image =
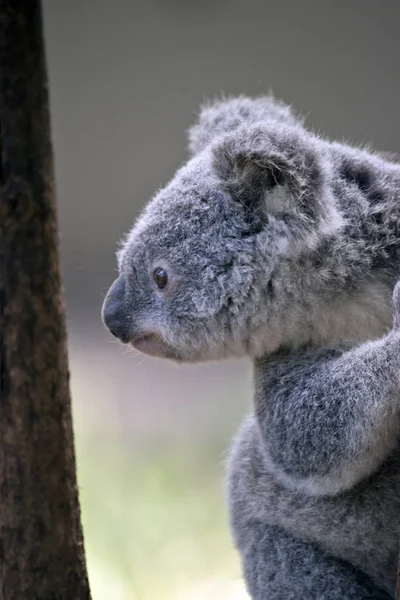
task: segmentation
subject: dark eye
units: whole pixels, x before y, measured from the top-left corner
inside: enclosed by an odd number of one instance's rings
[[[156,268],[153,273],[153,278],[158,288],[161,289],[165,288],[168,282],[168,275],[166,270],[162,268]]]

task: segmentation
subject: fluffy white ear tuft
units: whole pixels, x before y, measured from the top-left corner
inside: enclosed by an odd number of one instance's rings
[[[190,154],[194,155],[200,152],[220,135],[225,133],[232,132],[244,124],[250,125],[263,122],[295,125],[299,121],[293,114],[289,106],[276,100],[271,96],[263,96],[255,98],[240,97],[230,98],[212,102],[203,106],[197,122],[188,132]]]
[[[337,212],[331,189],[331,164],[325,144],[299,126],[257,124],[249,126],[244,125],[235,131],[220,138],[211,146],[213,169],[221,181],[222,187],[229,193],[233,200],[241,204],[248,215],[257,215],[260,223],[260,215],[264,215],[264,222],[268,220],[268,216],[273,216],[302,229],[304,233],[313,234],[323,229],[327,231],[331,225],[336,229],[341,217]]]

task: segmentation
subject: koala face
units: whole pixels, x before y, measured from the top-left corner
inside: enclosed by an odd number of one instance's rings
[[[265,264],[260,274],[256,267],[256,240],[239,204],[234,203],[211,168],[209,151],[191,160],[187,166],[178,173],[172,182],[153,199],[130,233],[119,255],[119,277],[111,289],[104,304],[103,316],[106,324],[123,342],[131,342],[141,352],[180,361],[196,361],[246,354],[248,340],[244,321],[256,308],[274,261]]]
[[[315,149],[309,136],[299,125],[239,123],[234,131],[224,132],[200,150],[150,202],[127,238],[119,254],[119,277],[110,290],[103,306],[103,317],[106,325],[120,340],[147,354],[179,361],[195,362],[249,354],[254,355],[273,349],[287,339],[288,314],[295,315],[299,322],[305,321],[297,309],[307,292],[307,274],[293,275],[294,255],[313,249],[328,231],[340,225],[340,219],[330,198],[326,197],[326,171],[320,163],[321,149]]]

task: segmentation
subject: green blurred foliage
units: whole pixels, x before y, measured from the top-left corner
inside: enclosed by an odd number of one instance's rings
[[[206,598],[212,600],[243,600],[246,596],[241,578],[239,560],[229,535],[223,488],[224,469],[223,450],[217,442],[205,447],[186,445],[172,451],[167,447],[151,450],[114,437],[84,434],[77,437],[78,474],[89,574],[94,600],[198,600]]]
[[[230,536],[225,492],[226,462],[232,437],[246,409],[250,396],[251,371],[248,365],[238,362],[198,367],[179,367],[163,362],[134,356],[119,346],[97,337],[89,329],[87,335],[70,332],[70,348],[71,380],[79,488],[90,581],[94,600],[246,600],[239,558]]]

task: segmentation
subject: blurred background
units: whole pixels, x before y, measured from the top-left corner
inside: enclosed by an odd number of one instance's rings
[[[100,310],[104,295],[116,275],[115,251],[120,237],[129,230],[136,216],[156,189],[167,182],[186,157],[186,132],[204,100],[223,94],[259,94],[271,91],[307,116],[308,125],[330,137],[371,144],[385,150],[400,151],[399,93],[400,7],[398,0],[245,0],[43,0],[64,275],[66,289],[78,470],[89,570],[94,600],[243,600],[247,597],[242,583],[240,565],[229,536],[224,495],[224,466],[231,438],[251,404],[251,366],[244,360],[194,367],[181,367],[131,354],[114,342],[101,325]]]

